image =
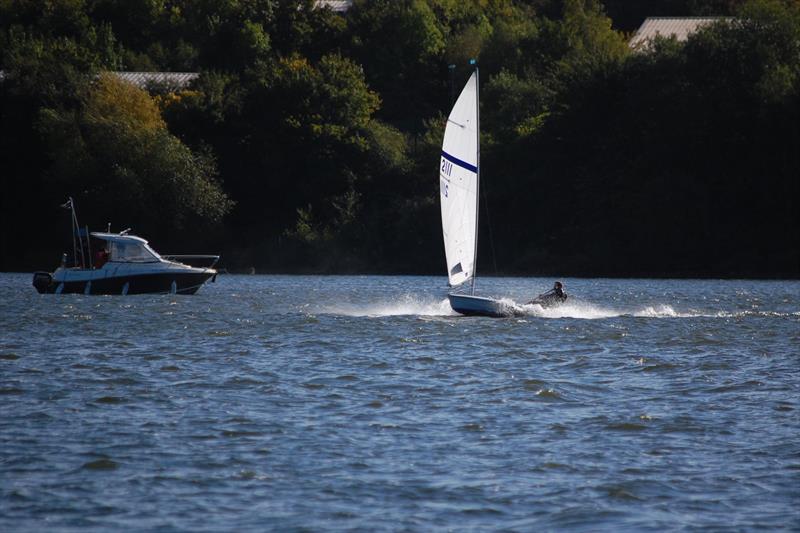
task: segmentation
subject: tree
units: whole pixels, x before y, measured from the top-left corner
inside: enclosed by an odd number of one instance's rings
[[[360,64],[366,65],[365,74],[369,85],[382,95],[386,103],[379,114],[381,118],[407,131],[420,131],[421,118],[434,115],[439,106],[446,103],[446,66],[442,58],[445,48],[445,27],[425,0],[381,0],[371,1],[363,0],[354,2],[348,17],[352,33],[351,53]],[[441,94],[439,103],[434,97]]]
[[[229,210],[231,203],[216,182],[213,159],[205,154],[193,153],[167,130],[156,103],[148,94],[110,74],[102,74],[92,87],[82,107],[76,110],[42,109],[38,126],[46,140],[52,166],[49,172],[49,186],[62,192],[65,196],[71,191],[81,191],[80,197],[91,220],[114,220],[121,224],[131,225],[146,234],[182,229],[189,220],[200,222],[217,222]]]

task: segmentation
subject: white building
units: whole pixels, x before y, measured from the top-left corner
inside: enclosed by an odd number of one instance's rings
[[[342,13],[345,12],[352,6],[353,0],[316,0],[315,5],[318,8],[322,8],[327,7],[336,12]]]
[[[726,17],[684,17],[680,18],[666,17],[648,17],[630,40],[629,47],[635,50],[642,50],[647,49],[651,41],[658,36],[668,38],[673,36],[679,41],[686,41],[689,35],[697,31],[704,26],[706,26],[718,21],[726,19]]]
[[[200,73],[188,72],[135,72],[113,71],[110,73],[122,80],[132,84],[142,89],[146,90],[152,87],[161,87],[165,89],[173,91],[187,88],[190,84],[200,76]],[[8,77],[5,72],[0,69],[0,84]]]
[[[111,73],[122,80],[128,82],[142,89],[146,90],[150,87],[155,86],[162,87],[169,90],[177,90],[186,88],[195,80],[199,77],[200,73],[188,72],[129,72],[117,71]]]

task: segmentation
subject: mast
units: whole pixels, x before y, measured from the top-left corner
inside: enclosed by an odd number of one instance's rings
[[[78,268],[78,252],[79,250],[81,259],[80,268],[86,268],[86,257],[84,253],[83,236],[78,221],[73,199],[72,197],[68,197],[68,201],[66,203],[61,205],[61,207],[70,209],[71,215],[71,219],[73,247],[73,266]],[[89,243],[88,225],[86,229],[87,246],[91,247]],[[91,250],[89,247],[89,254],[91,257]],[[66,258],[66,254],[64,254],[64,258]]]
[[[474,295],[475,291],[475,282],[477,270],[477,263],[479,216],[480,190],[480,125],[479,68],[475,59],[471,59],[470,63],[475,65],[476,87],[476,133],[477,141],[476,145],[477,149],[476,160],[477,175],[476,186],[476,202],[475,225],[475,240],[473,266],[473,273],[471,282],[471,294]]]
[[[73,266],[77,266],[77,243],[76,218],[73,201],[72,197],[68,197],[68,202],[61,207],[67,207],[70,209],[71,225],[71,229],[73,244]]]
[[[81,259],[81,268],[86,268],[86,262],[84,252],[83,238],[77,217],[76,211],[72,197],[70,197],[70,205],[72,214],[73,224],[73,230],[77,235],[78,242]],[[75,258],[77,264],[77,253]]]

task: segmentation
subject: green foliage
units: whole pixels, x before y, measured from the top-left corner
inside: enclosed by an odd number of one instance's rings
[[[796,271],[798,248],[786,244],[778,228],[793,227],[799,222],[794,198],[798,195],[796,145],[798,141],[797,79],[791,75],[800,64],[797,42],[796,5],[774,2],[750,2],[739,20],[723,21],[693,35],[685,45],[667,39],[659,40],[648,54],[634,54],[620,62],[609,63],[572,79],[560,92],[544,130],[526,146],[538,156],[529,163],[536,176],[523,196],[534,199],[528,209],[553,212],[540,198],[565,198],[569,207],[555,226],[541,219],[545,232],[561,242],[582,243],[582,257],[590,257],[594,272],[631,272],[627,264],[636,264],[643,272],[667,272],[684,275],[713,270],[721,274]],[[579,270],[586,260],[577,255],[572,260]],[[779,72],[779,84],[769,78]],[[769,266],[757,257],[769,257]]]
[[[509,272],[542,273],[548,264],[562,273],[602,274],[637,273],[797,273],[800,252],[780,238],[783,228],[797,227],[800,121],[800,6],[795,0],[653,0],[645,3],[602,0],[357,0],[345,15],[316,7],[314,0],[0,0],[0,166],[3,170],[2,227],[19,222],[49,235],[60,213],[49,210],[69,194],[76,196],[88,220],[123,222],[156,239],[203,222],[238,265],[280,270],[440,272],[442,261],[436,171],[446,114],[477,58],[481,68],[483,203],[491,210],[498,264]],[[633,31],[646,16],[728,15],[732,18],[702,29],[684,43],[658,38],[647,53],[631,53],[620,30]],[[201,71],[193,86],[151,96],[100,72],[118,70]],[[0,249],[26,247],[7,232],[0,234]]]
[[[504,70],[519,76],[532,77],[543,73],[541,67],[543,60],[538,42],[542,21],[537,20],[532,9],[514,5],[508,12],[494,22],[491,35],[481,54],[481,64],[492,72],[497,72]]]
[[[543,125],[554,96],[553,91],[540,81],[531,77],[521,78],[504,70],[487,82],[483,91],[485,114],[484,123],[488,132],[499,142],[512,142],[518,137],[526,137],[535,133]]]
[[[47,140],[48,153],[53,160],[51,185],[67,194],[71,188],[82,191],[82,198],[90,202],[89,210],[97,218],[133,224],[145,231],[161,231],[182,228],[188,219],[218,221],[232,205],[214,179],[215,171],[213,160],[209,156],[192,152],[167,131],[156,104],[148,94],[105,73],[96,81],[80,110],[41,109],[38,127]]]
[[[555,26],[551,25],[549,37],[560,44],[560,51],[557,47],[554,52],[559,55],[557,69],[562,80],[584,79],[592,75],[594,71],[619,61],[627,55],[628,47],[623,36],[611,28],[611,20],[604,15],[602,8],[597,0],[565,0],[564,5],[563,20]]]
[[[14,31],[9,34],[9,45],[6,50],[4,62],[7,88],[12,95],[42,103],[71,105],[81,93],[85,91],[92,72],[96,69],[94,58],[72,40],[63,38],[45,40]]]
[[[407,139],[399,130],[372,118],[366,126],[364,134],[367,142],[367,156],[377,172],[382,169],[402,172],[406,170],[409,165]]]

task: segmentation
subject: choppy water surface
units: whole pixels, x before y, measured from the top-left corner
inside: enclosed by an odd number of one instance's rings
[[[572,302],[555,312],[530,307],[528,316],[507,319],[463,318],[450,313],[441,277],[311,277],[223,276],[193,296],[40,296],[30,285],[30,275],[2,274],[0,288],[0,530],[156,529],[161,530],[450,530],[784,529],[800,529],[800,282],[587,280],[564,280]],[[484,279],[478,291],[522,301],[549,288],[551,279]]]

